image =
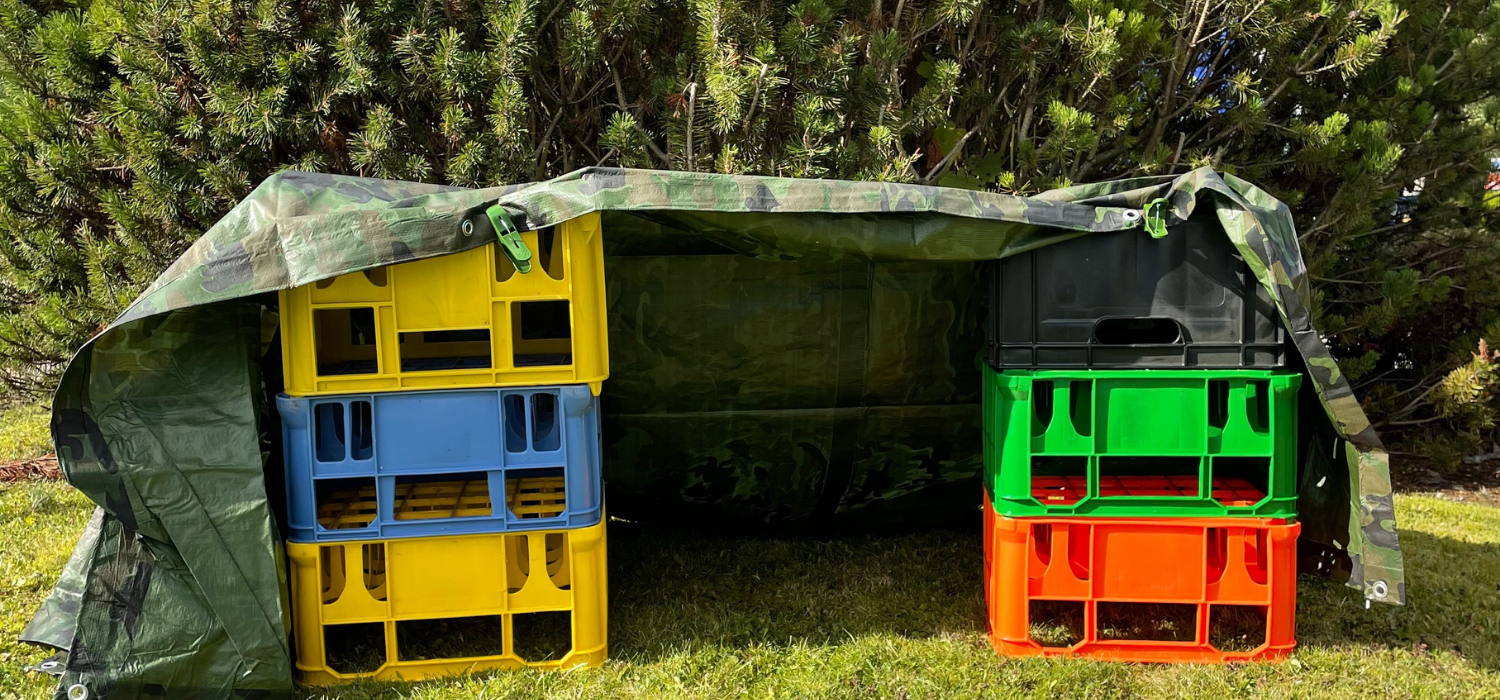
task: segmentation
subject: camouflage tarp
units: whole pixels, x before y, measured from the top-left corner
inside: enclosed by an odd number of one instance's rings
[[[42,640],[72,639],[62,690],[79,683],[94,697],[253,697],[290,688],[281,563],[273,514],[277,475],[262,468],[265,395],[260,361],[269,345],[274,291],[380,265],[464,251],[496,239],[484,209],[499,202],[529,231],[596,211],[604,213],[611,370],[604,392],[606,469],[612,516],[814,527],[924,519],[973,510],[980,498],[979,369],[983,364],[985,295],[977,264],[1079,235],[1183,221],[1198,207],[1210,207],[1280,308],[1307,372],[1300,505],[1308,553],[1325,572],[1346,577],[1371,600],[1399,603],[1405,596],[1386,454],[1310,320],[1307,277],[1287,207],[1243,180],[1209,171],[1071,187],[1027,198],[922,186],[590,168],[542,183],[480,190],[290,172],[269,178],[167,270],[118,320],[82,349],[67,370],[54,404],[53,432],[66,476],[106,510],[101,529],[28,634]]]

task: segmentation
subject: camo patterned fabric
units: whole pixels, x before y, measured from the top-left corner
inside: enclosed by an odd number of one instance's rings
[[[85,546],[27,636],[40,640],[73,640],[64,686],[83,685],[92,696],[135,697],[190,687],[197,697],[264,697],[291,689],[280,584],[284,575],[253,425],[264,404],[255,347],[265,348],[263,298],[238,300],[367,268],[467,250],[496,240],[485,209],[498,202],[528,231],[599,211],[604,217],[611,367],[603,398],[611,515],[810,529],[939,518],[978,507],[981,465],[979,392],[987,298],[976,270],[980,263],[1088,233],[1140,228],[1153,201],[1169,225],[1208,205],[1277,303],[1311,379],[1306,399],[1324,408],[1305,412],[1301,501],[1306,539],[1329,575],[1345,576],[1371,600],[1400,604],[1405,590],[1385,451],[1310,321],[1308,281],[1287,207],[1243,180],[1209,171],[1070,187],[1027,198],[914,185],[590,168],[542,183],[478,190],[293,172],[269,178],[180,257],[118,320],[81,350],[68,369],[54,404],[54,435],[66,476],[104,509],[101,533]]]

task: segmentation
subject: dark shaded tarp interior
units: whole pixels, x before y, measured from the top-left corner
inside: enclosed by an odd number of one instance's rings
[[[78,685],[94,697],[259,697],[291,689],[284,579],[276,513],[281,500],[275,441],[279,431],[265,399],[278,385],[274,291],[372,267],[467,250],[496,240],[485,210],[498,202],[525,231],[602,211],[605,236],[611,371],[603,396],[610,515],[687,524],[711,523],[817,532],[928,522],[974,513],[980,501],[980,369],[984,360],[986,293],[980,270],[984,262],[1088,233],[1172,225],[1194,215],[1216,217],[1283,314],[1305,372],[1299,504],[1307,565],[1359,587],[1372,601],[1401,602],[1405,590],[1385,452],[1309,319],[1307,279],[1288,208],[1248,183],[1204,168],[1185,175],[1076,186],[1026,197],[907,185],[590,168],[542,183],[479,190],[291,172],[269,178],[179,258],[118,320],[79,351],[65,374],[54,402],[53,433],[65,475],[101,507],[53,594],[23,636],[70,652],[59,692]]]

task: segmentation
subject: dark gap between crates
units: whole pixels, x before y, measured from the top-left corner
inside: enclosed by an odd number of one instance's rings
[[[1226,652],[1249,652],[1267,644],[1267,610],[1265,606],[1245,605],[1210,605],[1209,610],[1210,620],[1208,633],[1209,637],[1208,642],[1216,649]]]
[[[398,348],[401,372],[420,372],[454,370],[487,369],[492,368],[490,333],[488,329],[462,329],[441,331],[403,332],[399,334]]]
[[[1056,648],[1064,648],[1073,646],[1085,640],[1085,617],[1086,601],[1033,600],[1029,602],[1028,612],[1030,627],[1030,639],[1043,647]]]
[[[1192,642],[1196,640],[1198,606],[1191,604],[1169,603],[1137,603],[1101,601],[1096,603],[1097,635],[1098,640],[1129,640],[1171,642]]]
[[[572,650],[572,614],[566,610],[516,614],[512,615],[512,635],[515,654],[529,662],[560,660]]]
[[[334,672],[349,674],[374,672],[385,663],[385,624],[378,622],[329,625],[323,626],[325,665]]]
[[[375,309],[367,306],[354,308],[314,309],[313,316],[316,373],[320,376],[332,376],[374,374],[378,372],[378,361],[375,316]]]
[[[560,467],[507,470],[505,474],[506,486],[506,503],[511,515],[523,519],[551,518],[562,514],[566,509],[566,485],[565,470]]]
[[[505,651],[505,615],[396,621],[396,633],[397,659],[403,661],[466,658],[503,655]]]
[[[440,518],[482,517],[493,514],[488,475],[484,472],[448,473],[432,475],[400,475],[395,477],[393,515],[396,520],[418,520]]]
[[[570,306],[567,300],[550,300],[546,301],[515,302],[510,305],[514,319],[512,337],[514,366],[521,367],[568,365],[572,363],[572,336]]]
[[[325,530],[354,529],[368,527],[374,520],[377,514],[376,481],[375,477],[352,477],[348,478],[320,479],[313,482],[318,526]]]

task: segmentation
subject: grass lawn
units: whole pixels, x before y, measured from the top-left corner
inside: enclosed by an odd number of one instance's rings
[[[53,447],[49,430],[50,410],[40,403],[19,403],[0,410],[0,463],[36,458],[49,453]]]
[[[842,697],[1319,698],[1500,698],[1500,509],[1408,495],[1397,500],[1407,558],[1411,606],[1366,608],[1356,591],[1308,577],[1299,582],[1298,650],[1287,664],[1226,667],[1160,666],[998,659],[985,643],[978,532],[939,531],[900,536],[842,538],[829,541],[748,539],[611,524],[611,662],[601,669],[556,673],[503,673],[413,684],[359,684],[309,693],[309,697],[344,698]],[[0,486],[0,698],[50,698],[52,680],[23,675],[19,668],[46,655],[13,640],[53,582],[89,512],[88,502],[61,483],[26,482]]]

